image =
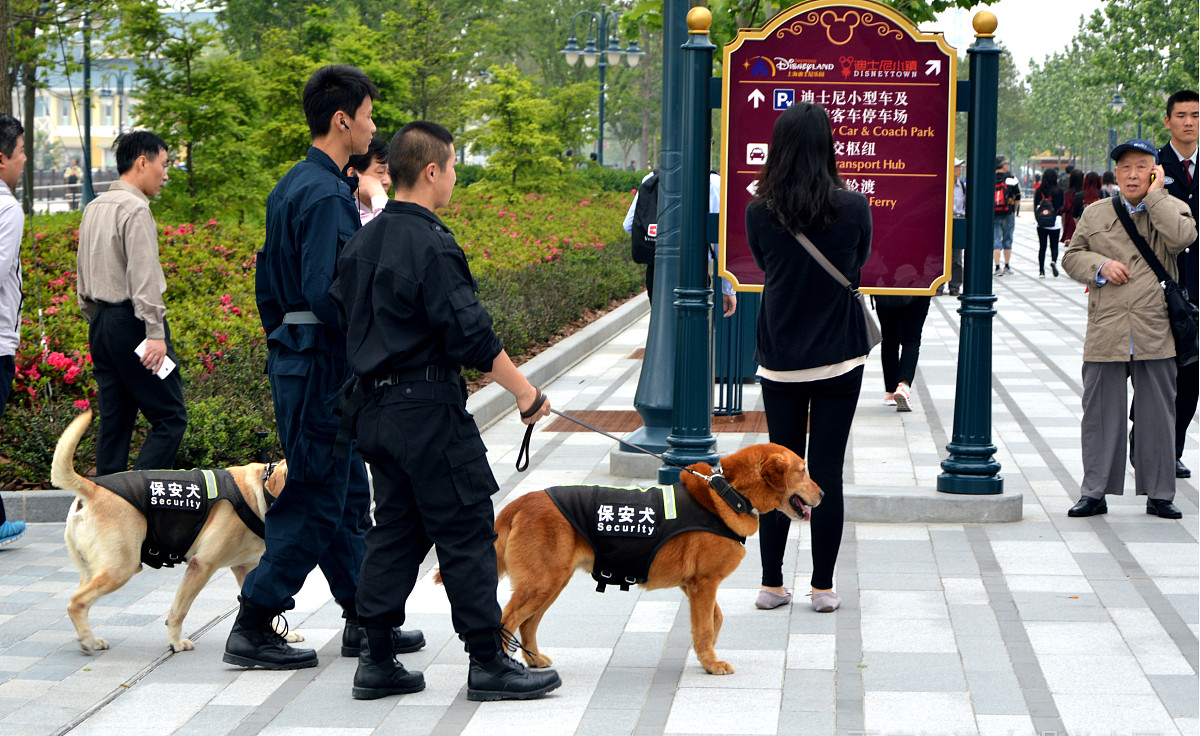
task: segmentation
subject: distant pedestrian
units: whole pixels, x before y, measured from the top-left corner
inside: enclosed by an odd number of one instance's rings
[[[1084,208],[1091,204],[1104,198],[1101,175],[1096,172],[1089,172],[1084,176],[1082,195],[1083,193],[1083,204]]]
[[[366,153],[352,155],[348,161],[347,176],[358,178],[358,187],[355,193],[355,200],[360,218],[360,222],[364,225],[380,213],[388,200],[387,190],[392,186],[388,170],[388,144],[379,138],[372,138]]]
[[[79,228],[77,287],[79,307],[89,323],[89,342],[98,389],[100,430],[96,453],[97,475],[108,475],[129,470],[130,443],[139,410],[152,426],[133,466],[134,470],[171,469],[188,423],[179,370],[158,374],[166,361],[178,365],[171,337],[163,294],[167,287],[159,259],[158,232],[148,199],[157,195],[168,180],[169,154],[165,141],[150,131],[134,129],[121,134],[115,141],[115,154],[120,178],[86,207]],[[134,352],[140,345],[145,349],[140,357]]]
[[[24,213],[14,193],[26,161],[23,136],[24,128],[18,120],[10,115],[0,114],[0,418],[3,417],[15,375],[15,358],[20,339],[22,292],[22,277],[20,263],[20,248],[24,224]],[[0,497],[0,547],[10,544],[25,534],[25,522],[8,520]]]
[[[1119,193],[1119,188],[1116,183],[1115,174],[1111,171],[1105,171],[1102,175],[1102,191],[1104,198],[1112,197]]]
[[[1081,170],[1075,169],[1068,176],[1068,184],[1064,192],[1064,197],[1062,215],[1062,228],[1060,242],[1068,245],[1075,229],[1077,218],[1082,215],[1084,207],[1084,174]],[[1057,277],[1057,269],[1054,273]]]
[[[1136,495],[1147,495],[1147,513],[1175,520],[1183,515],[1173,503],[1176,488],[1174,443],[1177,369],[1175,343],[1168,320],[1164,293],[1152,268],[1142,256],[1121,219],[1126,216],[1170,276],[1177,273],[1176,255],[1197,240],[1197,226],[1185,202],[1169,195],[1164,186],[1165,174],[1158,162],[1158,151],[1149,141],[1134,139],[1112,149],[1121,193],[1110,205],[1088,207],[1080,220],[1062,264],[1070,276],[1090,287],[1083,357],[1083,415],[1081,426],[1083,473],[1080,501],[1067,512],[1070,517],[1083,517],[1107,513],[1106,494],[1123,495],[1126,470],[1128,418],[1127,384],[1131,379],[1134,389],[1133,457]]]
[[[82,178],[83,173],[79,165],[78,159],[72,159],[70,164],[64,171],[64,180],[67,185],[70,208],[73,211],[78,209],[78,204],[79,184]]]
[[[993,245],[994,275],[999,276],[1011,274],[1012,246],[1016,215],[1019,209],[1021,194],[1018,180],[1009,173],[1009,164],[1003,156],[997,156],[996,161],[993,224],[994,241]],[[1003,258],[1003,271],[1000,267]]]
[[[1200,103],[1195,90],[1179,90],[1167,100],[1165,124],[1170,133],[1170,142],[1158,152],[1166,176],[1165,185],[1169,193],[1187,204],[1193,218],[1197,220],[1198,160],[1198,133],[1200,129]],[[1191,478],[1191,471],[1182,461],[1187,429],[1196,413],[1198,396],[1200,396],[1200,364],[1195,363],[1178,369],[1178,390],[1176,402],[1175,446],[1176,454],[1176,478]],[[1194,242],[1176,257],[1180,283],[1186,288],[1191,302],[1195,305],[1200,294],[1200,243]]]
[[[954,174],[955,178],[952,205],[954,218],[966,218],[966,182],[962,168],[965,160],[955,158],[954,163]],[[951,278],[948,284],[949,294],[954,297],[960,294],[963,277],[963,267],[964,249],[961,244],[952,248]]]
[[[1045,278],[1045,258],[1048,247],[1050,252],[1050,265],[1055,278],[1059,275],[1057,264],[1058,256],[1058,246],[1061,229],[1061,214],[1064,206],[1065,196],[1058,184],[1058,175],[1056,169],[1049,169],[1044,174],[1041,183],[1034,192],[1033,205],[1037,227],[1037,233],[1039,245],[1038,260],[1039,278]]]
[[[857,404],[870,343],[860,304],[851,292],[816,260],[795,236],[802,233],[855,289],[871,250],[872,222],[869,204],[862,194],[847,190],[838,173],[829,118],[823,107],[800,101],[778,116],[756,194],[745,212],[748,243],[756,263],[765,274],[758,324],[756,353],[770,440],[786,447],[807,460],[809,473],[825,494],[820,505],[812,509],[812,608],[821,613],[838,609],[841,599],[833,590],[833,578],[844,524],[843,469],[848,439]],[[790,602],[791,594],[784,586],[782,568],[790,520],[779,511],[760,516],[761,589],[755,606],[771,609]]]
[[[885,389],[884,405],[895,406],[898,412],[912,412],[914,404],[911,392],[919,356],[923,326],[926,320],[932,299],[927,296],[903,295],[881,295],[872,297],[879,319],[881,334],[880,353]]]

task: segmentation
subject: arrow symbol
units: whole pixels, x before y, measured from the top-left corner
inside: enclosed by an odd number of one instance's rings
[[[940,59],[935,59],[931,60],[927,60],[926,64],[927,66],[925,74],[927,76],[933,74],[940,74],[942,63]]]
[[[759,89],[754,89],[750,94],[747,99],[753,103],[753,107],[757,109],[761,103],[765,101],[766,97]]]
[[[756,195],[757,189],[757,185],[759,182],[759,180],[755,179],[745,189],[752,195]]]

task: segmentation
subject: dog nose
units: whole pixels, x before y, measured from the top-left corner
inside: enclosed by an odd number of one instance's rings
[[[823,500],[825,494],[824,491],[819,491],[819,499]]]

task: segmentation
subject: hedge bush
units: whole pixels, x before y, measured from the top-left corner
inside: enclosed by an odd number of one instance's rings
[[[177,467],[219,467],[253,461],[262,447],[279,457],[269,386],[263,371],[267,350],[254,299],[254,255],[263,242],[264,229],[210,220],[200,223],[160,224],[160,253],[168,286],[165,298],[189,413],[189,425],[176,461]],[[457,236],[480,284],[480,294],[509,353],[518,356],[532,345],[549,339],[586,310],[601,307],[640,289],[642,268],[632,263],[620,224],[632,196],[630,192],[590,192],[585,188],[572,188],[572,194],[526,195],[511,201],[471,189],[458,190],[452,205],[440,214]],[[35,218],[33,237],[22,244],[25,302],[16,378],[7,411],[0,423],[0,489],[26,485],[47,487],[53,448],[67,422],[96,399],[86,323],[78,311],[75,284],[78,212]],[[95,429],[84,436],[76,453],[75,466],[82,470],[93,467]],[[134,456],[149,427],[141,419],[134,440]]]

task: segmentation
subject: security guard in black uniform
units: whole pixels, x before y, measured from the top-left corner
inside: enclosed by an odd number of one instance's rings
[[[549,413],[549,402],[514,366],[491,327],[493,321],[479,302],[464,253],[434,211],[449,204],[455,180],[453,138],[442,125],[415,121],[399,131],[390,143],[389,169],[397,197],[349,242],[338,260],[338,274],[330,291],[346,331],[348,358],[359,383],[343,401],[343,427],[355,429],[359,450],[373,468],[376,525],[367,532],[367,553],[360,576],[356,606],[367,635],[354,680],[353,697],[365,700],[423,689],[422,674],[408,671],[394,659],[389,631],[404,622],[406,601],[416,582],[419,567],[432,545],[436,547],[454,626],[470,655],[469,700],[529,699],[540,697],[562,683],[554,670],[528,670],[509,656],[501,632],[491,496],[497,489],[475,421],[465,410],[466,390],[460,371],[463,365],[481,370],[514,395],[526,425]]]
[[[335,459],[333,446],[339,422],[335,414],[339,389],[349,377],[344,338],[328,291],[341,247],[360,227],[352,193],[358,181],[341,175],[351,154],[365,152],[375,129],[370,113],[378,91],[362,71],[348,66],[326,66],[313,73],[303,91],[303,104],[313,143],[306,156],[279,182],[268,199],[266,241],[256,263],[256,298],[269,346],[268,371],[279,435],[289,463],[286,486],[265,517],[265,551],[258,566],[244,580],[238,615],[227,641],[223,661],[240,666],[291,669],[316,666],[316,651],[291,647],[274,631],[272,618],[295,605],[293,597],[314,567],[319,565],[346,617],[342,640],[342,655],[358,657],[362,637],[354,603],[365,543],[361,526],[371,499],[363,462],[352,450]],[[396,651],[415,651],[425,644],[421,632],[394,632]]]

